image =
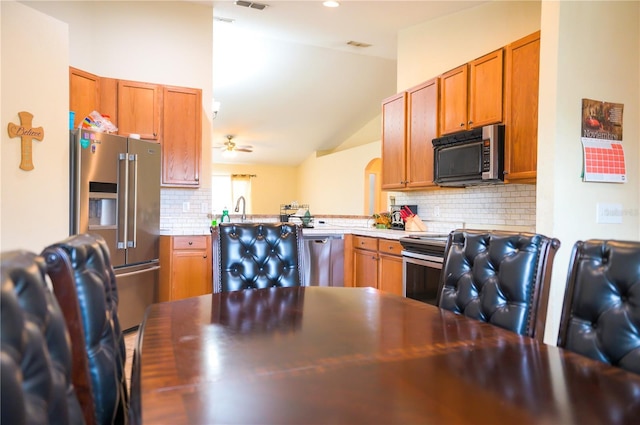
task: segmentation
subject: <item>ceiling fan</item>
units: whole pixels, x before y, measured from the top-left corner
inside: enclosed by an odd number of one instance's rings
[[[225,156],[235,156],[236,152],[253,152],[253,147],[249,145],[236,145],[236,143],[232,141],[233,137],[232,135],[226,135],[227,141],[221,145],[222,154]]]

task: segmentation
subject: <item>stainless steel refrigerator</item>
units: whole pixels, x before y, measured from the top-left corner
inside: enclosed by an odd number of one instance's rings
[[[160,177],[161,169],[160,147],[158,143],[85,130],[71,131],[70,185],[71,203],[70,234],[87,233],[99,234],[107,241],[116,276],[119,299],[118,315],[123,330],[133,329],[138,326],[148,305],[157,301],[159,260]]]

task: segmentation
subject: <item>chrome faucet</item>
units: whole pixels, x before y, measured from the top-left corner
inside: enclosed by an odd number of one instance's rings
[[[246,219],[246,215],[245,211],[246,207],[246,201],[244,197],[245,196],[240,196],[237,201],[234,211],[239,213],[239,209],[240,201],[242,201],[242,211],[241,220],[243,223]]]

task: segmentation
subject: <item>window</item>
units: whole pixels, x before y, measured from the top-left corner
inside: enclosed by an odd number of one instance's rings
[[[212,214],[219,216],[225,208],[231,213],[233,212],[240,196],[244,197],[246,203],[245,214],[251,214],[251,178],[255,175],[241,174],[218,174],[212,176]]]

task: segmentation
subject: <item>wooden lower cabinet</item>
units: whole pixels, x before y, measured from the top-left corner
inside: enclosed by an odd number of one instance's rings
[[[169,301],[207,294],[212,292],[212,270],[211,237],[207,235],[199,236],[160,236],[160,270],[159,301]]]
[[[395,240],[379,239],[379,264],[378,289],[399,295],[403,295],[403,287],[402,283],[403,271],[403,264],[401,255],[402,247],[400,243]]]
[[[377,288],[378,274],[378,255],[376,251],[372,251],[365,249],[359,249],[355,248],[353,253],[354,271],[353,282],[353,286],[358,287],[372,287]]]
[[[345,281],[356,287],[372,287],[395,294],[402,295],[402,268],[401,245],[398,241],[389,239],[349,235],[346,240],[351,239],[351,243],[345,243],[345,269],[350,275]],[[346,246],[353,246],[349,251]]]

